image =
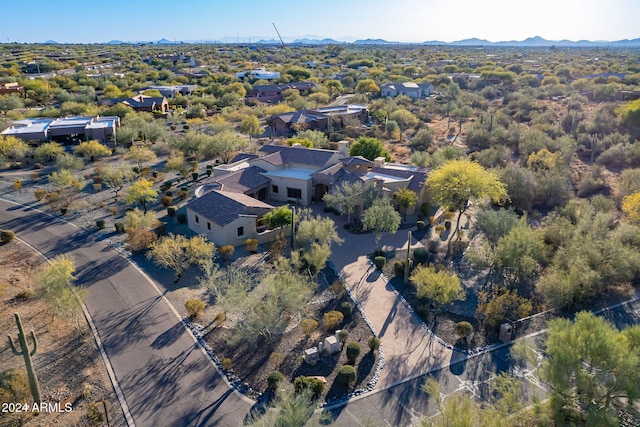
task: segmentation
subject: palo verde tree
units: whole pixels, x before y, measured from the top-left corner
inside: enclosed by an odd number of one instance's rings
[[[74,154],[87,158],[92,162],[98,157],[108,156],[112,154],[110,149],[96,140],[81,142],[78,146],[74,148]]]
[[[153,183],[151,181],[141,178],[132,184],[126,194],[125,200],[127,204],[134,204],[139,202],[143,207],[145,214],[147,211],[147,207],[148,203],[157,200],[158,195],[157,191],[152,188]]]
[[[137,166],[139,170],[142,170],[144,163],[152,161],[156,159],[155,153],[148,148],[144,146],[132,146],[129,150],[124,156],[125,160],[133,161]]]
[[[455,231],[449,239],[449,245],[454,234],[459,235],[459,228],[461,217],[467,209],[470,202],[489,198],[495,203],[506,198],[507,194],[504,186],[495,173],[487,170],[479,164],[469,160],[454,160],[444,164],[432,172],[428,178],[426,184],[429,188],[435,201],[440,204],[442,208],[458,211],[458,216]]]
[[[459,279],[456,275],[445,270],[437,270],[431,266],[427,267],[420,265],[412,272],[410,278],[411,282],[416,286],[416,293],[419,298],[427,298],[438,311],[444,305],[457,300],[462,300],[466,297]]]
[[[375,244],[378,249],[381,238],[383,232],[395,233],[399,228],[401,221],[400,215],[395,210],[387,200],[380,199],[373,203],[374,204],[363,212],[362,223],[365,230],[372,230],[374,233]]]
[[[99,175],[105,185],[113,190],[116,200],[117,200],[119,193],[127,183],[134,179],[135,174],[130,167],[124,166],[112,167],[114,166],[107,166],[99,170]]]
[[[54,157],[64,153],[64,149],[59,143],[55,142],[48,142],[40,145],[34,150],[34,156],[36,160],[41,161],[52,161]]]
[[[168,269],[174,270],[176,274],[175,283],[179,281],[185,271],[193,264],[197,265],[201,267],[206,265],[206,262],[212,258],[215,252],[215,245],[207,241],[204,236],[199,235],[188,239],[182,235],[175,235],[171,233],[161,238],[157,241],[151,244],[149,252],[147,254],[147,258],[153,260],[156,264]]]

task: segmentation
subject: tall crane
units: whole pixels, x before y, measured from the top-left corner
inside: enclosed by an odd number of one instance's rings
[[[275,24],[276,23],[272,23],[272,24],[274,27],[279,38],[280,39],[283,50],[285,50],[286,52],[286,47],[284,42]]]

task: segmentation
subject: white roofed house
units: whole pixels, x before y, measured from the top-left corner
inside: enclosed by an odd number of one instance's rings
[[[434,87],[432,84],[428,83],[417,84],[413,82],[405,82],[403,83],[385,83],[380,86],[382,97],[396,97],[400,95],[403,95],[413,99],[417,99],[424,98],[434,93]]]

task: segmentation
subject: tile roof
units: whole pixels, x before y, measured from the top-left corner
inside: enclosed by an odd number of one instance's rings
[[[260,157],[256,154],[250,153],[239,153],[232,159],[227,163],[231,164],[244,160],[250,160]]]
[[[349,156],[351,157],[340,158],[339,160],[342,164],[347,165],[360,165],[364,164],[372,166],[375,163],[361,156]]]
[[[373,167],[371,170],[372,173],[378,173],[393,176],[404,179],[412,178],[407,188],[417,193],[421,191],[427,178],[429,170],[428,168],[419,167],[414,170],[403,170],[391,168],[379,167]]]
[[[308,148],[301,146],[294,146],[290,147],[286,146],[281,146],[265,145],[260,148],[260,152],[268,154],[279,153],[280,158],[283,163],[295,163],[316,166],[323,166],[337,153],[336,151],[319,149]],[[267,159],[268,155],[262,158]]]
[[[187,204],[187,208],[221,226],[231,223],[241,215],[255,215],[255,212],[250,211],[251,208],[267,211],[275,208],[268,204],[243,194],[224,191],[215,190],[205,194]]]
[[[213,179],[212,183],[220,183],[220,190],[242,193],[255,189],[270,182],[270,179],[261,174],[267,172],[267,171],[256,166],[252,166],[236,172],[229,173]]]

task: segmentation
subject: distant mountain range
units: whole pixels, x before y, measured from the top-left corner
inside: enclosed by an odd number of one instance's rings
[[[369,45],[424,45],[433,46],[498,47],[616,47],[634,48],[640,47],[640,38],[611,41],[599,41],[581,40],[577,41],[565,40],[548,40],[539,36],[531,37],[521,41],[514,40],[493,42],[484,39],[472,38],[450,42],[435,40],[413,43],[405,42],[389,41],[382,39],[372,39],[356,40],[345,37],[343,41],[330,38],[322,38],[318,36],[305,36],[301,38],[285,39],[285,45],[317,45],[340,44]],[[162,45],[191,44],[250,44],[281,45],[280,39],[257,37],[248,37],[250,38],[227,37],[217,40],[210,40],[186,41],[162,39],[155,41],[133,42],[126,42],[118,40],[112,40],[105,43],[113,45],[135,43],[150,43]],[[54,44],[56,41],[48,40],[43,44]]]

